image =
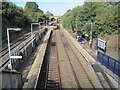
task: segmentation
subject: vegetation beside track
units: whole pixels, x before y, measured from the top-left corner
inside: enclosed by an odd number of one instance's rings
[[[102,39],[107,41],[107,54],[113,57],[118,59],[118,51],[120,48],[120,43],[118,39],[120,37],[118,37],[120,33],[120,20],[119,16],[120,6],[120,2],[85,2],[83,6],[78,6],[72,9],[73,10],[68,10],[62,17],[62,23],[63,27],[67,29],[67,30],[71,29],[72,31],[76,33],[76,31],[81,31],[82,34],[85,40],[86,39],[88,42],[90,39],[90,31],[91,29],[90,24],[85,24],[88,23],[92,23],[92,36],[94,41],[92,42],[96,42],[96,38],[102,38]],[[86,33],[88,36],[87,38],[85,35]],[[113,53],[115,54],[112,54]]]
[[[16,6],[14,3],[10,2],[2,2],[2,43],[6,43],[7,41],[7,36],[6,34],[7,28],[13,28],[17,27],[22,29],[19,33],[14,31],[10,32],[11,36],[10,34],[11,41],[15,40],[15,39],[20,37],[21,36],[25,33],[30,32],[30,26],[32,22],[40,22],[45,20],[49,20],[49,16],[53,16],[53,14],[49,12],[45,13],[40,9],[39,8],[39,7],[36,2],[27,2],[24,8]]]
[[[107,33],[107,35],[116,34],[120,33],[120,23],[119,25],[120,20],[118,11],[120,10],[120,6],[119,8],[120,3],[118,2],[111,3],[101,2],[85,2],[83,6],[79,6],[72,9],[73,10],[68,10],[62,17],[62,24],[64,28],[72,29],[73,31],[80,30],[84,36],[86,34],[90,35],[90,25],[86,24],[87,23],[92,23],[93,25],[93,38],[101,37],[106,35]],[[74,21],[76,22],[73,22]]]

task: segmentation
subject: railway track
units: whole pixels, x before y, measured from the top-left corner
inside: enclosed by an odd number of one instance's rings
[[[44,89],[50,89],[57,90],[55,89],[60,90],[61,87],[60,80],[59,72],[60,74],[59,69],[59,63],[57,55],[56,40],[55,33],[54,31],[51,37],[51,39],[49,45],[48,44],[49,49],[47,49],[47,52],[44,60],[43,63],[40,74],[39,79],[37,83],[37,88]]]
[[[65,37],[62,35],[60,35],[59,31],[56,31],[56,37],[57,41],[56,39],[57,45],[58,54],[59,62],[60,70],[61,84],[62,88],[79,88],[79,85],[77,84],[78,82],[75,77],[73,70],[73,67],[72,69],[71,65],[69,61],[69,58],[68,58],[66,53],[65,50],[63,43],[61,39],[61,37]]]
[[[17,42],[11,45],[11,54],[13,49],[14,52],[15,49],[19,49],[20,50],[24,48],[24,43],[25,45],[31,41],[31,37],[30,39],[31,33],[28,33],[30,34],[26,34],[23,38],[22,36],[22,39],[18,40],[20,42]],[[1,54],[0,58],[3,58],[1,59],[2,61],[1,65],[0,63],[0,68],[4,68],[8,65],[9,61],[8,49],[7,51],[7,49],[9,48],[6,48],[1,51],[3,52],[0,52]],[[37,33],[39,31],[36,31],[33,33]],[[41,33],[43,31],[42,29]]]
[[[57,31],[53,31],[49,48],[47,52],[41,69],[40,76],[38,81],[37,88],[46,89],[59,89],[57,90],[68,88],[73,88],[77,89],[86,88],[102,88],[102,87],[96,75],[95,76],[95,72],[91,70],[90,66],[86,61],[83,56],[76,52],[76,49],[75,49],[71,47],[76,47],[68,41],[67,37],[63,34],[62,30],[55,30]],[[76,54],[76,53],[80,55],[80,57],[77,55]],[[90,69],[87,69],[88,68]]]
[[[79,63],[79,58],[78,58],[69,44],[69,42],[67,42],[67,40],[63,34],[61,31],[60,34],[62,37],[62,39],[61,37],[65,50],[67,56],[72,69],[76,82],[77,82],[78,88],[84,88],[88,87],[89,88],[93,88],[93,86],[85,70],[84,69],[84,68],[81,63],[80,61]],[[85,87],[83,87],[84,85]],[[86,86],[85,85],[86,83]]]
[[[5,52],[1,58],[2,58],[2,63],[1,66],[0,64],[1,68],[5,68],[9,63],[9,58],[8,51],[7,49],[6,54]],[[22,47],[18,50],[20,50],[24,48],[24,46],[22,46],[22,42],[24,42],[28,39],[30,38],[28,37],[29,38],[24,39],[15,45],[11,48],[11,51],[15,49],[15,48]],[[26,43],[26,44],[30,42],[31,40],[28,40]],[[20,44],[21,44],[21,45],[20,46]]]
[[[49,59],[48,63],[49,61],[48,65],[46,77],[46,81],[45,84],[46,82],[45,87],[47,89],[60,89],[61,88],[60,81],[60,77],[59,72],[60,74],[59,69],[59,64],[57,52],[56,41],[56,39],[55,32],[53,32],[52,38],[50,46],[51,46],[50,51],[50,55]]]
[[[14,43],[13,42],[10,46],[12,51],[12,49],[13,49],[21,43],[26,40],[31,36],[31,33],[27,33],[29,34],[26,34]],[[7,52],[8,54],[8,47],[3,48],[0,52],[1,54],[0,53],[0,58],[3,57]]]
[[[9,63],[9,59],[8,50],[7,49],[9,48],[6,48],[5,51],[1,52],[2,54],[0,57],[1,59],[2,57],[2,63],[0,65],[1,68],[5,68],[8,64]],[[28,39],[30,37],[25,37],[27,38],[20,39],[22,40],[12,45],[11,46],[11,51],[15,49],[17,47],[24,41]],[[30,41],[30,40],[29,39],[29,41]]]
[[[45,89],[59,89],[57,90],[63,89],[67,89],[65,88],[72,89],[83,89],[87,88],[91,89],[104,88],[111,88],[110,83],[109,85],[106,79],[105,81],[105,77],[100,77],[100,74],[99,77],[92,67],[88,60],[90,59],[88,59],[86,60],[85,56],[79,51],[73,43],[65,32],[62,29],[58,30],[54,30],[51,38],[49,47],[44,59],[40,74],[39,75],[39,79],[37,83],[37,90],[38,88]],[[103,82],[104,80],[104,84]]]
[[[26,34],[22,37],[19,38],[21,39],[19,39],[10,45],[12,51],[12,49],[13,49],[21,43],[27,39],[31,36],[31,32]],[[7,52],[8,54],[8,47],[7,46],[1,50],[0,53],[0,58],[3,57]],[[36,33],[38,32],[36,28],[36,31],[33,32]],[[40,28],[41,29],[44,27]]]
[[[10,45],[11,47],[11,51],[13,49],[21,43],[23,43],[21,42],[27,39],[22,37],[20,40],[16,41],[17,42]],[[1,53],[0,58],[4,56],[4,55],[8,53],[8,47],[4,48],[0,53]]]
[[[90,66],[86,61],[84,57],[81,55],[80,54],[81,53],[76,52],[76,49],[72,47],[76,47],[69,41],[68,41],[67,37],[68,39],[68,37],[64,35],[62,31],[61,30],[57,32],[60,34],[58,34],[58,38],[60,38],[59,40],[61,39],[62,44],[63,42],[63,50],[64,48],[63,52],[67,54],[65,54],[66,57],[64,61],[66,60],[70,65],[69,65],[67,70],[65,71],[69,71],[69,74],[73,76],[70,78],[73,78],[74,82],[74,86],[70,87],[72,86],[69,84],[73,83],[72,81],[68,83],[68,86],[71,86],[69,87],[68,88],[72,87],[71,88],[73,87],[78,88],[102,88],[102,87],[96,75],[95,74],[95,73]],[[62,85],[63,84],[62,86],[64,86],[63,88],[66,87],[66,83],[65,86],[64,83],[63,81]],[[69,79],[68,77],[65,78]],[[89,68],[91,69],[86,69]],[[71,72],[70,70],[71,68]],[[61,81],[62,82],[62,78]],[[79,54],[79,57],[78,55]],[[90,73],[91,72],[93,73]]]

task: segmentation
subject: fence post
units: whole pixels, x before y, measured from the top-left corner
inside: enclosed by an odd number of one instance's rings
[[[107,68],[109,69],[109,58],[108,56]]]
[[[104,54],[106,54],[107,47],[106,47],[105,47]],[[105,44],[105,46],[107,45],[107,41]]]
[[[99,51],[97,51],[97,61],[99,61]]]
[[[115,73],[115,68],[116,60],[113,61],[115,61],[114,64],[113,72]]]

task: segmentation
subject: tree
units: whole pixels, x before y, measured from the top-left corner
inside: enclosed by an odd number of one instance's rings
[[[67,11],[62,17],[62,24],[64,28],[72,29],[74,28],[75,30],[79,30],[84,34],[90,34],[90,26],[85,24],[88,22],[89,22],[93,24],[93,38],[94,38],[106,35],[106,34],[111,35],[111,34],[115,34],[119,33],[118,28],[119,26],[120,28],[120,23],[118,26],[118,22],[120,21],[118,14],[119,16],[118,12],[120,9],[118,8],[119,4],[118,2],[113,3],[101,2],[85,2],[83,6],[79,6],[74,8],[70,11]],[[77,26],[75,26],[75,23],[71,24],[71,21],[75,21],[77,22]]]
[[[38,22],[38,21],[40,17],[43,13],[43,11],[39,9],[39,7],[36,2],[27,2],[24,9],[27,16],[30,18],[32,22]]]
[[[14,34],[11,36],[16,37],[17,37],[22,33],[24,32],[28,32],[29,30],[31,20],[27,17],[29,16],[26,16],[24,11],[23,8],[19,7],[15,5],[11,2],[2,2],[2,34],[3,44],[6,40],[6,36],[7,37],[6,33],[6,29],[10,27],[18,27],[22,29],[21,32],[21,33],[17,33],[17,35],[13,30],[12,34]]]
[[[68,10],[66,11],[68,12],[72,10],[70,9]]]
[[[50,12],[48,11],[47,10],[46,15],[51,16],[52,16],[54,15]]]
[[[12,34],[13,39],[18,38],[19,38],[19,36],[24,34],[25,33],[30,31],[30,26],[32,22],[39,22],[45,20],[49,20],[49,17],[45,14],[44,14],[42,10],[38,8],[38,4],[37,6],[36,2],[27,2],[25,7],[24,9],[20,7],[17,6],[11,2],[2,2],[2,12],[1,10],[2,14],[2,35],[3,43],[7,41],[6,37],[7,37],[6,33],[6,29],[10,27],[10,28],[13,27],[18,27],[22,29],[20,32],[21,33],[16,33],[13,31],[9,34],[13,33]]]

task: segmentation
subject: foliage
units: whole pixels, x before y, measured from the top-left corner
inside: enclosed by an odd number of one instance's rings
[[[46,14],[46,16],[51,17],[49,16],[53,16],[53,14],[51,12],[47,11]]]
[[[39,7],[36,2],[27,2],[24,9],[25,13],[29,18],[29,20],[30,18],[32,22],[38,22],[38,20],[41,16],[43,13],[44,12],[37,7]]]
[[[72,9],[73,10],[68,10],[62,17],[62,24],[64,28],[72,29],[73,31],[80,30],[83,34],[83,35],[87,34],[90,35],[90,25],[86,24],[87,23],[92,23],[93,27],[92,30],[93,28],[93,36],[94,38],[106,35],[107,34],[109,35],[114,34],[118,34],[119,32],[120,25],[118,25],[118,21],[120,21],[118,17],[119,17],[118,14],[118,10],[120,10],[120,8],[118,8],[118,4],[119,4],[118,2],[114,3],[98,2],[85,2],[83,6],[79,6]],[[71,27],[73,26],[74,28]]]
[[[19,7],[15,5],[11,2],[2,2],[2,38],[5,42],[7,36],[6,34],[6,30],[7,28],[11,28],[14,27],[12,28],[18,27],[22,29],[21,32],[22,33],[18,33],[16,34],[13,30],[13,32],[11,32],[13,36],[13,37],[18,36],[16,35],[19,34],[18,37],[21,34],[21,35],[26,32],[30,31],[30,24],[33,22],[39,22],[45,20],[49,20],[49,15],[44,14],[42,10],[40,9],[39,8],[36,2],[27,2],[24,9],[21,7]]]
[[[28,18],[24,13],[23,8],[19,7],[18,7],[12,3],[10,2],[2,2],[2,36],[3,40],[6,39],[6,29],[8,28],[17,27],[22,28],[22,29],[26,27],[27,29],[28,25],[27,27],[26,24],[27,22],[29,26],[30,22],[30,20]]]

